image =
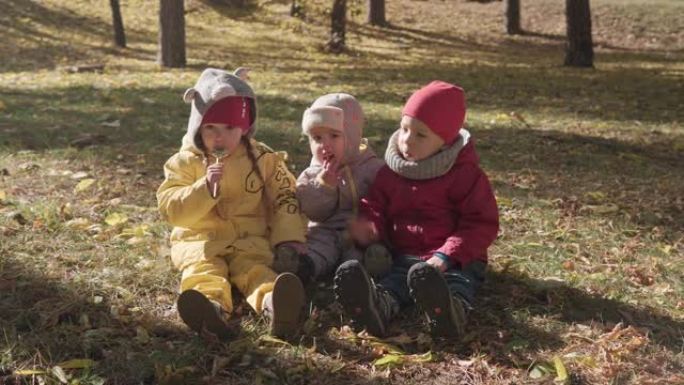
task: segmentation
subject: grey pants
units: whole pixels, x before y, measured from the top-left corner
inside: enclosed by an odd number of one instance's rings
[[[309,254],[314,266],[314,278],[317,279],[334,272],[337,267],[342,263],[348,260],[354,259],[360,261],[363,259],[363,252],[354,246],[352,242],[348,238],[346,230],[338,230],[319,227],[309,228],[307,235],[307,245],[309,250]]]

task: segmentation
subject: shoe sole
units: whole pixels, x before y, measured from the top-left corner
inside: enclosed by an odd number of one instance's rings
[[[213,334],[220,339],[229,339],[233,334],[219,314],[214,306],[209,299],[198,291],[191,289],[182,292],[177,301],[177,307],[180,317],[187,326],[194,331],[200,334],[205,330]]]
[[[371,280],[358,261],[351,260],[344,263],[337,269],[334,280],[334,289],[337,301],[341,304],[345,312],[357,325],[365,328],[369,334],[382,338],[385,334],[385,328],[375,304],[372,292]]]
[[[452,338],[457,338],[463,334],[465,321],[462,306],[457,299],[452,299],[447,283],[443,276],[433,267],[425,263],[415,264],[409,271],[408,276],[408,285],[410,289],[410,293],[419,309],[427,316],[428,322],[432,333],[437,336]]]
[[[282,273],[276,278],[272,292],[273,312],[271,322],[271,334],[281,338],[285,338],[290,337],[296,334],[300,325],[300,319],[305,300],[305,294],[302,282],[297,276],[291,273]]]

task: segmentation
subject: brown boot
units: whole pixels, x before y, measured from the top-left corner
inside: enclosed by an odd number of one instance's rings
[[[227,320],[227,313],[215,302],[210,300],[204,295],[198,291],[191,289],[182,292],[177,301],[177,307],[180,317],[187,326],[201,335],[208,333],[212,334],[220,340],[226,340],[231,339],[237,336],[238,330],[236,325],[232,325]]]
[[[281,338],[289,338],[296,334],[300,326],[300,319],[305,300],[305,292],[301,280],[295,275],[291,273],[283,273],[277,276],[272,293],[268,293],[264,298],[263,307],[265,315],[270,318],[270,333],[275,336]]]

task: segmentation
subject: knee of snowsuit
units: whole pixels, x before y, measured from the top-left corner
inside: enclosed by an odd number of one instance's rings
[[[307,238],[307,243],[310,258],[314,266],[314,277],[317,278],[327,275],[334,271],[340,263],[351,259],[362,260],[363,253],[355,247],[350,241],[346,240],[345,231],[332,229],[321,227],[313,227],[308,229]]]
[[[240,239],[232,245],[225,247],[221,253],[211,253],[206,243],[202,250],[195,250],[196,254],[191,258],[182,259],[174,258],[174,262],[182,273],[180,288],[181,291],[192,289],[199,291],[210,299],[219,303],[227,312],[231,313],[233,309],[231,293],[231,286],[235,285],[244,296],[251,307],[259,314],[263,309],[263,296],[272,291],[276,274],[270,267],[273,257],[268,247],[266,239],[262,241],[255,239]],[[183,245],[187,251],[189,242]]]

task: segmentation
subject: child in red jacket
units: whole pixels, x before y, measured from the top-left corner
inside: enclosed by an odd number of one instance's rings
[[[335,292],[346,313],[356,325],[377,336],[385,335],[388,322],[405,306],[414,303],[425,313],[432,332],[437,336],[456,337],[463,336],[466,312],[471,309],[475,293],[483,281],[487,258],[487,249],[496,238],[499,225],[496,201],[487,177],[478,165],[478,159],[470,133],[462,128],[466,111],[464,93],[461,88],[441,81],[434,81],[413,94],[404,107],[400,127],[390,138],[385,157],[387,165],[381,168],[367,198],[362,201],[362,217],[350,224],[350,235],[361,247],[380,241],[388,245],[394,256],[392,271],[376,284],[370,278],[361,263],[351,260],[340,265],[335,274]]]

